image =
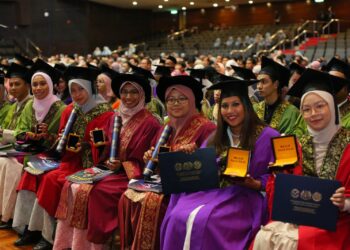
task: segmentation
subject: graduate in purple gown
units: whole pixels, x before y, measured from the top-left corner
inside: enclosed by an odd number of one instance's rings
[[[269,163],[274,161],[271,145],[271,137],[280,136],[277,131],[265,125],[256,115],[248,96],[248,85],[257,81],[230,80],[219,83],[211,87],[211,89],[221,89],[217,129],[216,133],[208,139],[208,146],[215,147],[218,157],[218,167],[221,175],[220,188],[212,190],[186,194],[172,195],[161,229],[161,249],[172,249],[246,249],[259,229],[267,220],[267,212],[266,201],[263,193],[269,175],[268,168]],[[237,147],[252,150],[248,174],[245,178],[239,178],[222,174],[225,169],[227,151],[228,147]]]

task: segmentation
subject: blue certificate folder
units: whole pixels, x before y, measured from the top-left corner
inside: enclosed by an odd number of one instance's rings
[[[216,162],[216,156],[214,148],[202,148],[189,155],[183,152],[177,152],[161,153],[158,155],[161,180],[163,192],[165,194],[169,194],[185,192],[194,192],[217,188],[219,187],[219,183],[218,168]]]
[[[316,227],[332,231],[336,231],[336,224],[338,216],[338,208],[330,200],[330,198],[341,185],[339,181],[327,180],[314,177],[299,176],[288,174],[278,174],[275,183],[275,191],[272,212],[272,219],[275,220],[297,224]]]

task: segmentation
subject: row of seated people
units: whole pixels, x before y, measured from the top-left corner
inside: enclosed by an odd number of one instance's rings
[[[10,226],[21,234],[15,245],[19,246],[39,242],[33,249],[103,249],[119,227],[121,249],[246,249],[250,247],[256,249],[310,249],[330,246],[334,249],[345,249],[350,246],[349,184],[350,170],[347,163],[349,136],[346,124],[341,125],[349,112],[339,112],[336,98],[338,93],[348,87],[347,69],[341,62],[334,60],[331,64],[328,73],[307,69],[290,89],[287,96],[300,98],[300,113],[294,105],[281,98],[282,87],[288,84],[290,73],[288,69],[268,58],[263,58],[261,70],[257,81],[248,76],[239,79],[221,75],[219,81],[206,90],[220,91],[216,113],[216,125],[198,111],[203,107],[203,83],[190,76],[161,77],[154,92],[149,82],[150,75],[141,70],[136,74],[117,74],[107,69],[105,73],[110,77],[112,90],[121,101],[118,111],[113,112],[110,104],[96,99],[94,86],[98,71],[92,68],[70,67],[64,72],[73,103],[66,106],[53,93],[53,86],[60,78],[59,72],[39,59],[30,69],[12,63],[5,76],[10,79],[10,93],[18,100],[11,105],[3,104],[1,111],[2,143],[25,142],[45,149],[56,148],[51,145],[64,143],[63,139],[68,132],[73,133],[79,137],[79,142],[72,149],[66,146],[62,151],[58,169],[36,175],[22,170],[26,165],[26,157],[0,157],[1,219],[5,228]],[[281,133],[298,134],[302,155],[299,165],[293,169],[293,173],[341,181],[342,187],[336,190],[331,199],[341,212],[335,233],[311,227],[291,225],[280,235],[281,226],[272,221],[259,231],[260,227],[269,221],[272,203],[274,175],[269,172],[268,166],[274,159],[270,140]],[[145,165],[152,157],[152,148],[158,140],[163,130],[158,118],[144,107],[156,97],[165,104],[168,116],[167,123],[173,128],[167,144],[174,151],[194,152],[198,147],[214,147],[218,158],[218,171],[220,175],[220,189],[168,196],[151,192],[138,192],[127,188],[130,179],[140,179]],[[250,148],[252,152],[248,177],[241,179],[223,175],[228,147]],[[66,177],[78,171],[88,168],[102,164],[115,173],[93,184],[78,184],[67,181]],[[116,159],[109,159],[108,155],[115,149],[111,143],[116,115],[122,122]],[[248,91],[252,84],[256,84],[263,101],[253,105]],[[107,145],[95,145],[91,133],[97,129],[102,130],[106,138]],[[268,240],[269,248],[265,241],[276,237],[289,239],[276,241]],[[350,102],[346,98],[338,104],[348,106]],[[338,72],[338,76],[331,75],[332,71]],[[34,97],[28,95],[30,87]],[[295,238],[289,238],[291,230]],[[259,235],[253,244],[254,235]]]

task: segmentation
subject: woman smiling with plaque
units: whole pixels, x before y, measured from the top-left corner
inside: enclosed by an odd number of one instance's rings
[[[301,77],[289,91],[289,95],[301,98],[301,113],[307,125],[308,133],[300,138],[300,143],[302,147],[302,160],[303,174],[324,179],[340,181],[342,187],[337,189],[331,198],[332,203],[339,208],[340,213],[337,223],[336,231],[334,232],[309,226],[298,226],[293,224],[276,221],[270,223],[259,231],[255,240],[253,250],[262,249],[306,249],[310,250],[323,249],[349,249],[350,243],[350,175],[349,160],[350,148],[349,144],[350,140],[350,132],[339,125],[339,113],[335,102],[334,95],[344,84],[348,84],[347,80],[324,73],[310,69],[307,69]]]
[[[62,153],[61,161],[58,168],[49,172],[39,175],[35,175],[25,172],[22,176],[21,180],[17,189],[19,190],[17,198],[13,223],[13,227],[17,227],[23,234],[15,243],[16,246],[31,244],[37,241],[38,235],[38,231],[41,231],[41,240],[34,248],[35,250],[44,249],[51,249],[53,241],[54,219],[60,196],[61,190],[65,181],[66,176],[70,175],[82,169],[91,167],[99,162],[100,153],[98,148],[91,145],[90,135],[90,131],[99,128],[108,131],[109,118],[113,115],[110,108],[107,104],[98,104],[94,96],[95,92],[93,86],[93,84],[98,72],[92,69],[72,66],[68,68],[64,75],[69,79],[68,84],[73,101],[73,103],[65,108],[62,114],[59,127],[59,131],[63,131],[56,150]],[[73,135],[77,136],[79,143],[75,144],[71,143],[69,139],[65,142],[62,138],[69,137]]]
[[[271,137],[278,136],[278,132],[264,124],[255,113],[248,95],[248,85],[257,81],[227,80],[213,86],[208,90],[221,89],[219,104],[218,126],[215,134],[209,138],[208,145],[215,147],[218,158],[218,168],[221,175],[221,188],[212,190],[186,194],[172,195],[161,229],[161,249],[246,249],[259,229],[267,220],[266,200],[260,192],[265,190],[266,181],[269,176],[268,169],[269,162],[273,160],[273,153],[271,147]],[[227,154],[229,148],[247,149],[251,151],[249,164],[249,157],[239,156],[239,162],[246,162],[247,175],[240,177],[235,177],[231,175],[225,175]]]
[[[69,248],[76,249],[103,249],[103,248],[118,227],[118,202],[120,197],[127,188],[129,180],[142,177],[142,171],[144,166],[143,157],[144,152],[150,147],[153,137],[155,137],[160,127],[159,122],[145,107],[151,98],[151,88],[147,79],[139,75],[133,74],[117,74],[112,81],[112,89],[115,95],[121,99],[120,109],[111,119],[110,133],[107,134],[110,144],[115,144],[105,148],[105,152],[104,165],[116,173],[114,173],[93,184],[78,184],[66,182],[61,194],[60,205],[55,216],[59,219],[57,226],[54,249],[65,249]],[[113,142],[114,121],[119,118],[122,120],[116,140]],[[106,159],[109,154],[109,160]]]

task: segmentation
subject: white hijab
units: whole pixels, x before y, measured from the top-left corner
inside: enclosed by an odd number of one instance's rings
[[[33,106],[35,113],[36,120],[40,123],[44,120],[53,103],[54,103],[60,99],[53,93],[53,85],[52,80],[50,76],[43,72],[38,72],[33,75],[31,79],[31,83],[33,83],[34,78],[39,75],[43,77],[48,85],[49,89],[49,93],[48,94],[44,99],[40,100],[34,97],[33,104]]]
[[[329,93],[325,91],[317,90],[313,90],[315,91],[310,91],[304,94],[301,99],[301,107],[303,106],[303,102],[306,96],[312,93],[317,95],[327,102],[331,115],[331,119],[329,123],[325,128],[320,131],[316,131],[307,125],[308,132],[313,138],[314,149],[314,153],[316,168],[318,175],[322,166],[323,160],[327,152],[328,146],[330,142],[341,126],[336,124],[335,123],[335,112],[334,97]]]

